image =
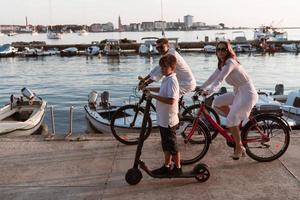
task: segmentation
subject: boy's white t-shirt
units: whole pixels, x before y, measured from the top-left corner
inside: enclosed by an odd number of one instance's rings
[[[179,89],[179,85],[178,81],[176,77],[176,73],[172,73],[172,74],[164,78],[162,81],[158,95],[164,97],[172,98],[175,99],[176,103],[172,104],[172,105],[161,102],[157,100],[156,104],[157,120],[157,124],[162,127],[168,128],[168,126],[172,127],[178,124],[179,123],[178,112]]]

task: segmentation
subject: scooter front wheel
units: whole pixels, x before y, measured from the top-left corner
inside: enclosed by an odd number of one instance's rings
[[[136,168],[132,168],[128,170],[125,176],[125,179],[127,183],[131,185],[135,185],[139,183],[141,181],[142,177],[143,177],[141,172],[140,169]]]
[[[208,166],[205,164],[202,163],[198,164],[194,167],[193,172],[195,175],[195,179],[200,182],[204,182],[208,180],[210,176],[210,171],[209,173]]]

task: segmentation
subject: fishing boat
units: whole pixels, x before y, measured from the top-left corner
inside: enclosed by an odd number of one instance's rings
[[[44,118],[47,104],[47,102],[34,94],[33,92],[26,88],[21,89],[22,96],[18,97],[11,95],[9,103],[1,108],[0,109],[0,135],[4,135],[9,134],[9,136],[21,136],[30,135],[37,132],[41,126]]]

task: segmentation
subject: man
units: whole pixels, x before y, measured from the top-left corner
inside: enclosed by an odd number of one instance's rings
[[[196,85],[196,81],[194,76],[189,66],[178,52],[170,47],[168,40],[165,38],[161,38],[156,41],[156,48],[162,56],[169,54],[171,54],[175,56],[177,61],[175,73],[179,83],[180,90],[180,94],[181,96],[188,92],[195,90]],[[144,78],[140,76],[138,77],[140,81],[140,85],[139,88],[141,89],[145,87],[155,81],[159,81],[163,76],[161,72],[160,66],[158,65]]]

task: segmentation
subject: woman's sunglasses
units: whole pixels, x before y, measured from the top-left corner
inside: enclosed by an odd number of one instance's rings
[[[227,50],[227,48],[216,48],[216,51],[219,52],[219,51],[226,52]]]

